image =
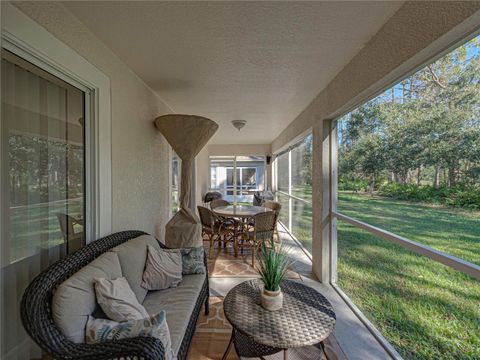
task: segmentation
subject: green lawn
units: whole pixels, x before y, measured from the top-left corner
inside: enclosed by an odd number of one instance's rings
[[[12,262],[30,256],[39,252],[40,250],[59,245],[64,242],[59,223],[56,214],[57,212],[66,213],[78,218],[83,216],[83,201],[80,199],[71,199],[67,201],[58,201],[27,206],[21,206],[10,208],[10,220],[9,224],[10,242],[5,248],[8,257],[8,261]],[[75,225],[75,231],[82,231],[82,226]]]
[[[480,282],[422,256],[417,255],[398,246],[340,221],[338,227],[338,284],[401,354],[408,359],[480,359]],[[480,265],[480,213],[461,211],[448,208],[436,207],[359,194],[340,193],[338,208],[342,213],[436,248]]]
[[[280,213],[280,221],[288,227],[289,221],[289,207],[291,202],[292,210],[292,228],[291,230],[295,236],[310,253],[312,249],[312,226],[311,222],[312,216],[312,206],[309,204],[293,198],[289,200],[288,196],[278,193],[277,194],[277,200],[282,205],[282,209]],[[293,193],[297,196],[307,200],[307,201],[311,201],[311,190],[302,191],[298,190]]]
[[[480,359],[480,282],[448,267],[406,250],[402,247],[376,237],[365,231],[339,220],[338,225],[338,284],[405,359]],[[338,210],[342,213],[480,265],[480,212],[464,211],[456,209],[402,201],[356,193],[339,192]],[[307,249],[311,252],[311,206],[281,194],[277,194],[282,207],[281,220],[286,225],[289,220],[289,202],[292,206],[292,232]],[[298,189],[292,193],[298,197],[311,199],[311,189]]]

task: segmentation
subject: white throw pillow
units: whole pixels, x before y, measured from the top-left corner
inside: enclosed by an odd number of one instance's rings
[[[139,320],[133,320],[121,323],[106,319],[96,319],[89,316],[87,324],[85,337],[88,344],[141,336],[145,337],[150,336],[160,339],[165,349],[165,360],[171,360],[173,357],[173,352],[171,348],[171,340],[168,325],[166,320],[165,311],[162,310],[158,315]]]
[[[106,315],[112,320],[120,322],[132,320],[141,320],[149,317],[148,313],[142,305],[138,301],[126,278],[122,277],[112,280],[102,278],[94,278],[96,298],[98,303]]]
[[[142,287],[148,290],[160,290],[176,286],[182,281],[182,256],[180,250],[175,251],[169,250],[170,251],[158,250],[150,245],[147,245],[148,251],[146,265],[142,280]]]

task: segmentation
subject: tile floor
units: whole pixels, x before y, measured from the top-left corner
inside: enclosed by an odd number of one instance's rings
[[[223,311],[223,299],[231,288],[244,281],[259,277],[257,272],[251,265],[251,251],[247,249],[235,259],[232,247],[220,248],[216,245],[209,257],[210,295],[210,314],[207,316],[202,313],[197,323],[197,328],[189,352],[188,360],[214,360],[221,359],[229,341],[231,333],[231,326],[225,318]],[[287,278],[299,281],[312,281],[313,277],[310,258],[305,254],[300,246],[284,231],[280,231],[281,240],[291,247],[291,256],[296,260]],[[289,360],[305,360],[346,359],[335,338],[332,334],[324,343],[325,351],[318,347],[310,347],[298,349],[289,353]],[[283,352],[263,358],[267,360],[283,359]],[[227,360],[239,360],[232,346]],[[206,251],[210,245],[205,241]]]

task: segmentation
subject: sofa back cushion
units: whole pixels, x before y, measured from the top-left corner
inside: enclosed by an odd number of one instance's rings
[[[95,314],[98,315],[102,313],[96,301],[94,285],[94,278],[100,278],[115,279],[122,276],[122,271],[117,253],[107,252],[91,262],[62,283],[54,292],[52,304],[52,313],[55,323],[67,338],[76,343],[83,343],[85,340],[85,330],[89,315]]]
[[[116,253],[118,256],[123,275],[127,280],[141,305],[143,302],[147,294],[147,289],[145,289],[141,286],[143,274],[147,257],[147,245],[150,245],[160,251],[160,246],[157,240],[153,236],[147,235],[143,235],[130,240],[118,246],[111,249],[111,251]]]

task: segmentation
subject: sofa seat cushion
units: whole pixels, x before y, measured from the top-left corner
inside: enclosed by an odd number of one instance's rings
[[[149,292],[144,300],[143,305],[151,317],[157,314],[161,311],[165,309],[167,322],[170,332],[173,353],[177,355],[184,337],[186,331],[192,314],[204,282],[206,274],[197,274],[195,275],[188,275],[184,276],[182,281],[177,287],[156,291]]]
[[[160,250],[160,246],[155,238],[150,235],[141,235],[122,244],[111,249],[110,251],[114,252],[118,255],[123,275],[127,280],[140,303],[143,302],[147,293],[147,289],[145,289],[141,286],[143,274],[147,257],[147,245],[152,245],[155,249]]]
[[[97,317],[105,317],[96,300],[94,285],[94,278],[116,279],[122,276],[120,264],[117,254],[108,252],[103,254],[81,269],[61,284],[54,292],[52,303],[52,313],[54,321],[59,328],[68,339],[76,343],[83,343],[85,340],[85,330],[88,318],[92,314]]]

